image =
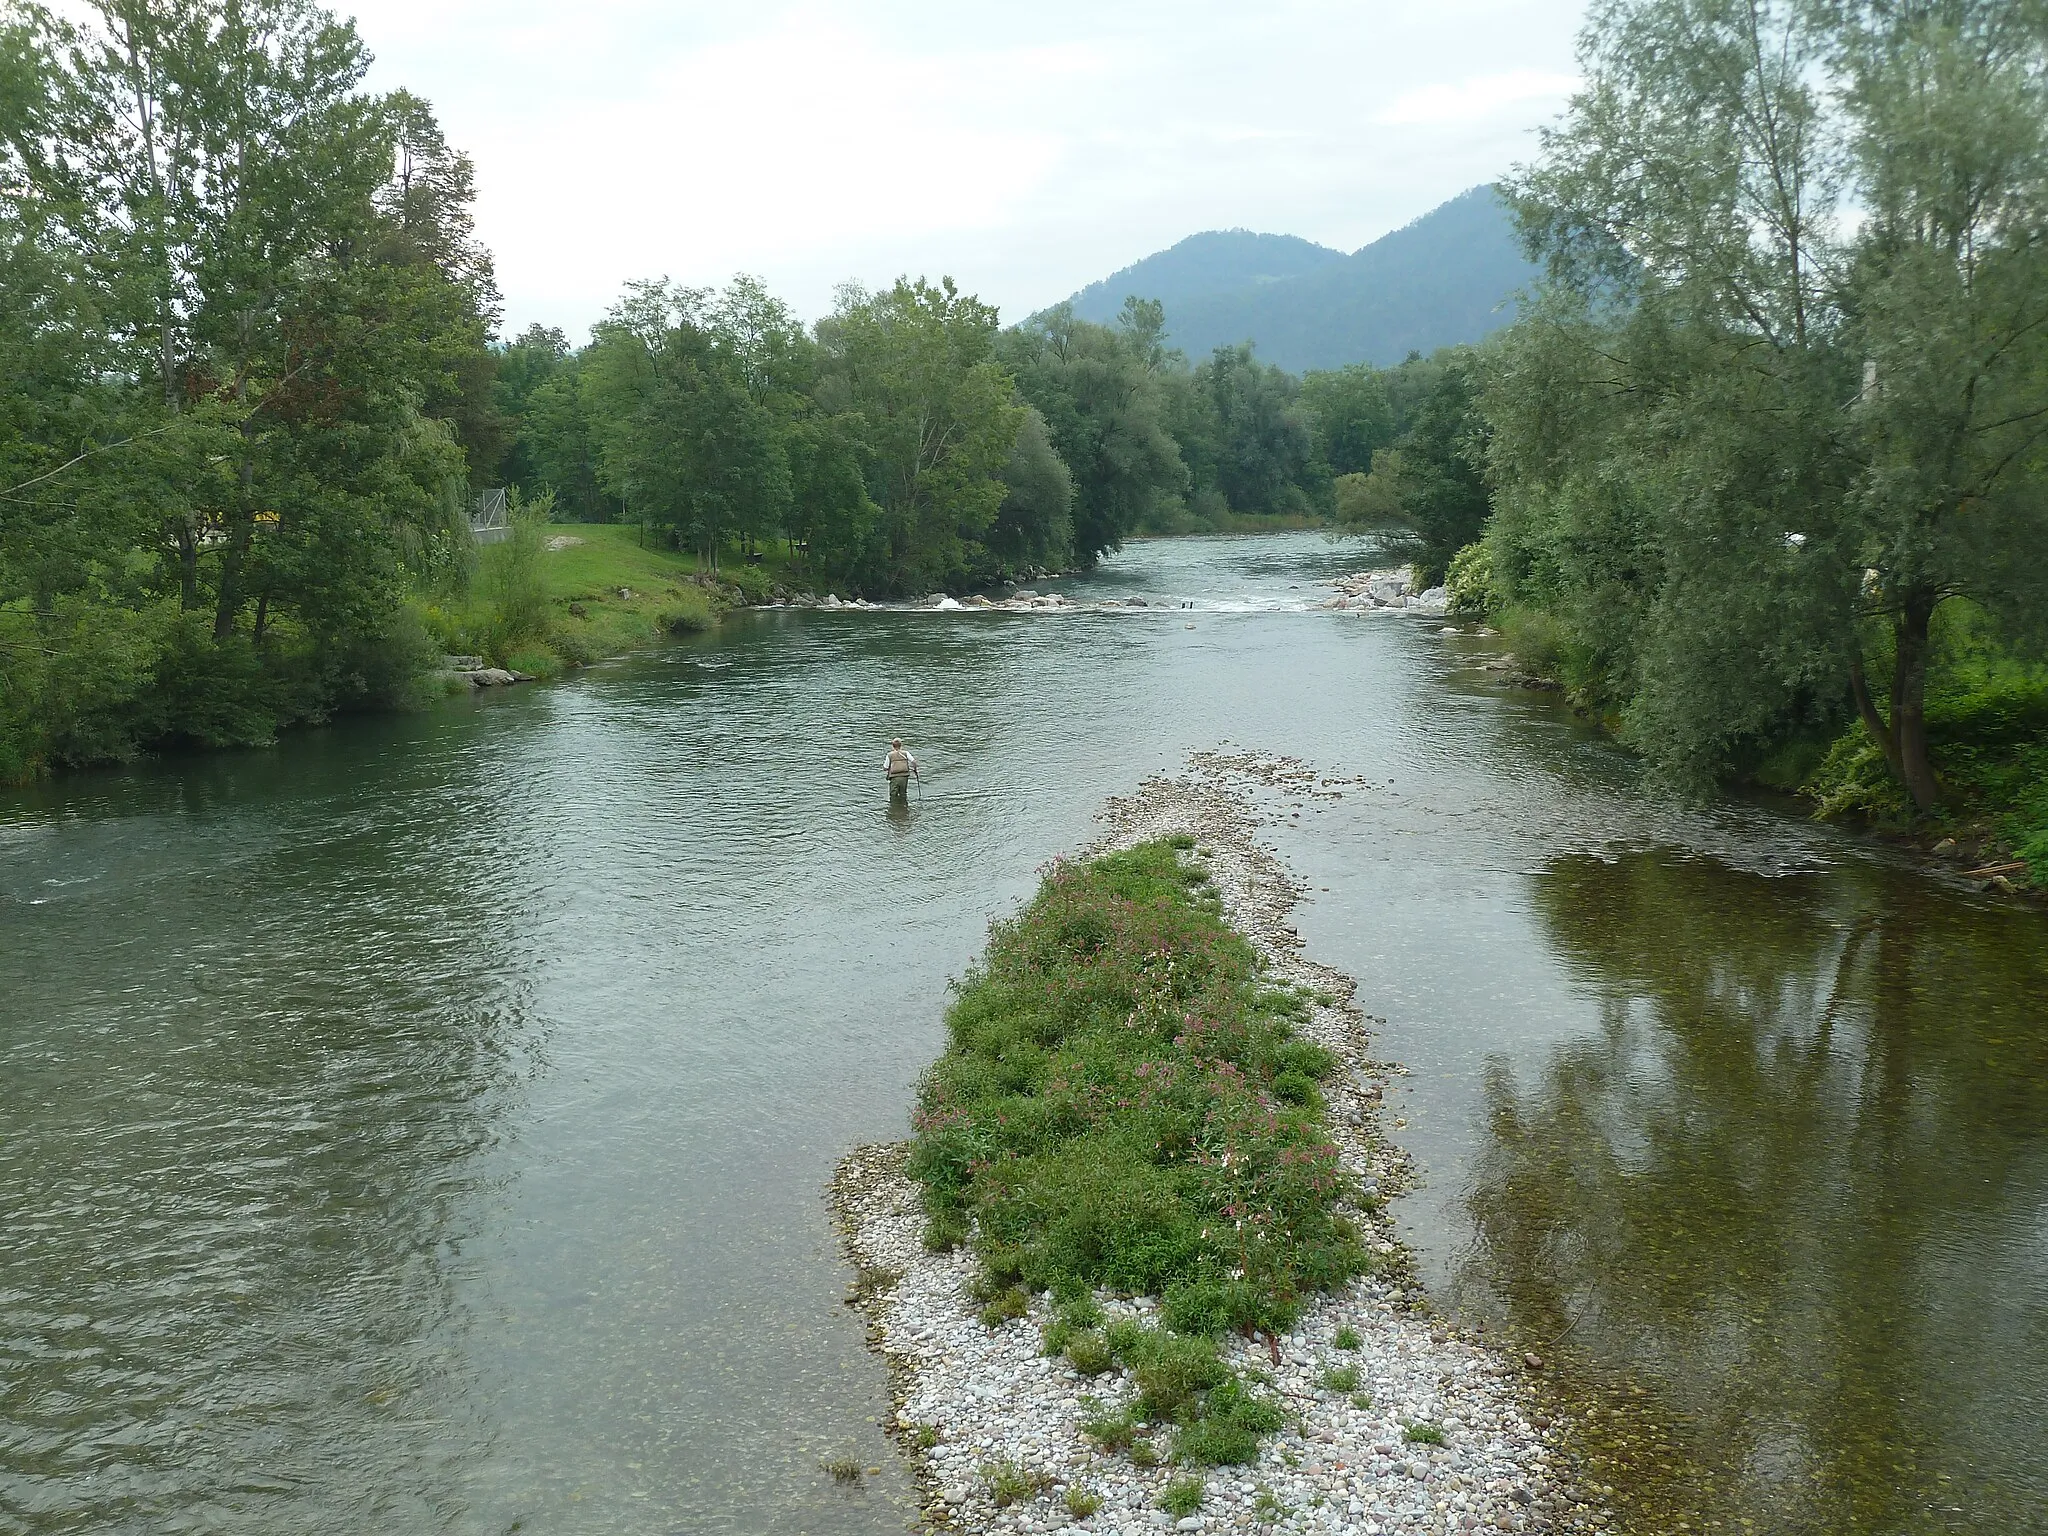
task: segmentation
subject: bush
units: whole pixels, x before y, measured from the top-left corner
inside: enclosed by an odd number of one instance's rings
[[[1451,561],[1445,582],[1450,614],[1484,619],[1503,607],[1503,598],[1495,584],[1491,548],[1482,540],[1466,546]]]
[[[1115,1358],[1102,1334],[1095,1332],[1082,1332],[1074,1335],[1066,1341],[1064,1348],[1065,1357],[1074,1368],[1083,1375],[1098,1376],[1115,1365]]]
[[[1001,1509],[1029,1499],[1048,1486],[1043,1474],[1024,1469],[1012,1462],[997,1461],[985,1465],[982,1470],[993,1503]]]
[[[1160,1497],[1160,1508],[1180,1519],[1195,1514],[1202,1506],[1205,1494],[1204,1484],[1199,1477],[1185,1476],[1171,1481]]]

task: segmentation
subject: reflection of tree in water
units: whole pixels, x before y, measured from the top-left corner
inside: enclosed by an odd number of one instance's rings
[[[1468,1197],[1479,1240],[1457,1279],[1459,1305],[1534,1340],[1558,1338],[1595,1369],[1622,1369],[1656,1386],[1702,1468],[1687,1499],[1766,1529],[1859,1532],[2030,1528],[2048,1505],[2048,1141],[2048,938],[2037,915],[1972,906],[1903,876],[1871,871],[1772,880],[1665,854],[1559,859],[1534,884],[1539,918],[1568,965],[1598,995],[1602,1030],[1558,1051],[1527,1094],[1496,1063],[1487,1083],[1490,1130]]]

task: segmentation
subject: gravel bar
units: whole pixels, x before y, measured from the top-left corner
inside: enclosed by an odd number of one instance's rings
[[[926,1527],[961,1532],[1277,1531],[1331,1533],[1598,1532],[1610,1521],[1563,1486],[1563,1458],[1533,1397],[1531,1364],[1457,1335],[1433,1313],[1386,1215],[1362,1216],[1370,1245],[1387,1263],[1380,1275],[1313,1299],[1273,1360],[1266,1342],[1232,1339],[1223,1352],[1233,1366],[1267,1373],[1291,1424],[1266,1439],[1255,1465],[1209,1469],[1199,1512],[1178,1519],[1160,1507],[1161,1494],[1188,1469],[1138,1466],[1080,1434],[1084,1395],[1121,1405],[1136,1389],[1114,1372],[1091,1381],[1040,1349],[1050,1298],[1036,1298],[1030,1316],[987,1329],[967,1289],[974,1263],[968,1252],[927,1253],[917,1186],[903,1173],[904,1145],[858,1148],[842,1162],[831,1191],[857,1279],[848,1300],[867,1314],[870,1340],[891,1367],[896,1437],[915,1468]],[[1177,833],[1192,834],[1231,923],[1263,955],[1268,973],[1338,1000],[1313,1009],[1302,1033],[1338,1053],[1350,1070],[1326,1086],[1332,1131],[1345,1165],[1370,1193],[1397,1193],[1408,1174],[1402,1155],[1380,1134],[1379,1107],[1388,1077],[1401,1069],[1370,1058],[1368,1019],[1355,1005],[1353,981],[1306,958],[1287,917],[1302,893],[1275,855],[1254,840],[1260,796],[1339,798],[1345,786],[1294,760],[1250,753],[1203,753],[1180,778],[1154,778],[1106,806],[1094,854]],[[1031,1491],[999,1508],[991,1471],[1009,1466]],[[1151,1316],[1157,1299],[1101,1297],[1108,1316]],[[1326,1389],[1325,1371],[1355,1368],[1352,1391]],[[1358,1350],[1337,1350],[1333,1339],[1346,1326],[1362,1338]]]

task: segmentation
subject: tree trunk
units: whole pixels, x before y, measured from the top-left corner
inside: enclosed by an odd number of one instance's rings
[[[1895,777],[1900,776],[1897,744],[1890,726],[1877,709],[1870,693],[1859,644],[1858,649],[1851,655],[1850,678],[1852,694],[1867,733],[1880,750]]]
[[[1931,592],[1916,590],[1908,593],[1895,623],[1896,651],[1891,697],[1891,727],[1896,746],[1895,770],[1921,812],[1930,811],[1939,800],[1939,789],[1931,765],[1925,720],[1925,687],[1930,651],[1930,628],[1936,600]]]
[[[1879,712],[1870,691],[1860,651],[1852,655],[1849,668],[1852,697],[1867,733],[1881,751],[1892,774],[1910,794],[1918,811],[1929,811],[1939,802],[1939,786],[1932,768],[1925,721],[1925,684],[1931,650],[1931,619],[1937,600],[1931,592],[1909,592],[1894,619],[1895,655],[1889,701],[1889,718]]]
[[[198,586],[198,546],[196,532],[188,516],[178,524],[175,534],[179,552],[181,599],[182,608],[189,611],[199,607]]]

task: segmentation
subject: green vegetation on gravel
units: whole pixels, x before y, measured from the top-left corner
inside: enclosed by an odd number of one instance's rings
[[[1354,1195],[1321,1121],[1321,1083],[1337,1066],[1333,1055],[1295,1032],[1308,999],[1262,979],[1253,949],[1225,924],[1204,872],[1186,865],[1174,844],[1154,842],[1087,862],[1056,864],[1020,915],[994,925],[985,955],[960,985],[948,1019],[951,1045],[922,1082],[910,1170],[922,1183],[935,1246],[970,1241],[981,1262],[976,1288],[991,1326],[1021,1313],[1027,1292],[1051,1290],[1058,1303],[1046,1342],[1085,1369],[1106,1367],[1105,1354],[1133,1373],[1141,1396],[1124,1416],[1104,1416],[1097,1439],[1136,1451],[1138,1426],[1176,1426],[1175,1455],[1188,1463],[1244,1462],[1282,1418],[1219,1360],[1215,1340],[1228,1330],[1277,1332],[1295,1320],[1306,1295],[1339,1285],[1368,1267],[1357,1229],[1340,1208]],[[1122,1321],[1103,1330],[1093,1291],[1161,1296],[1164,1330]]]

